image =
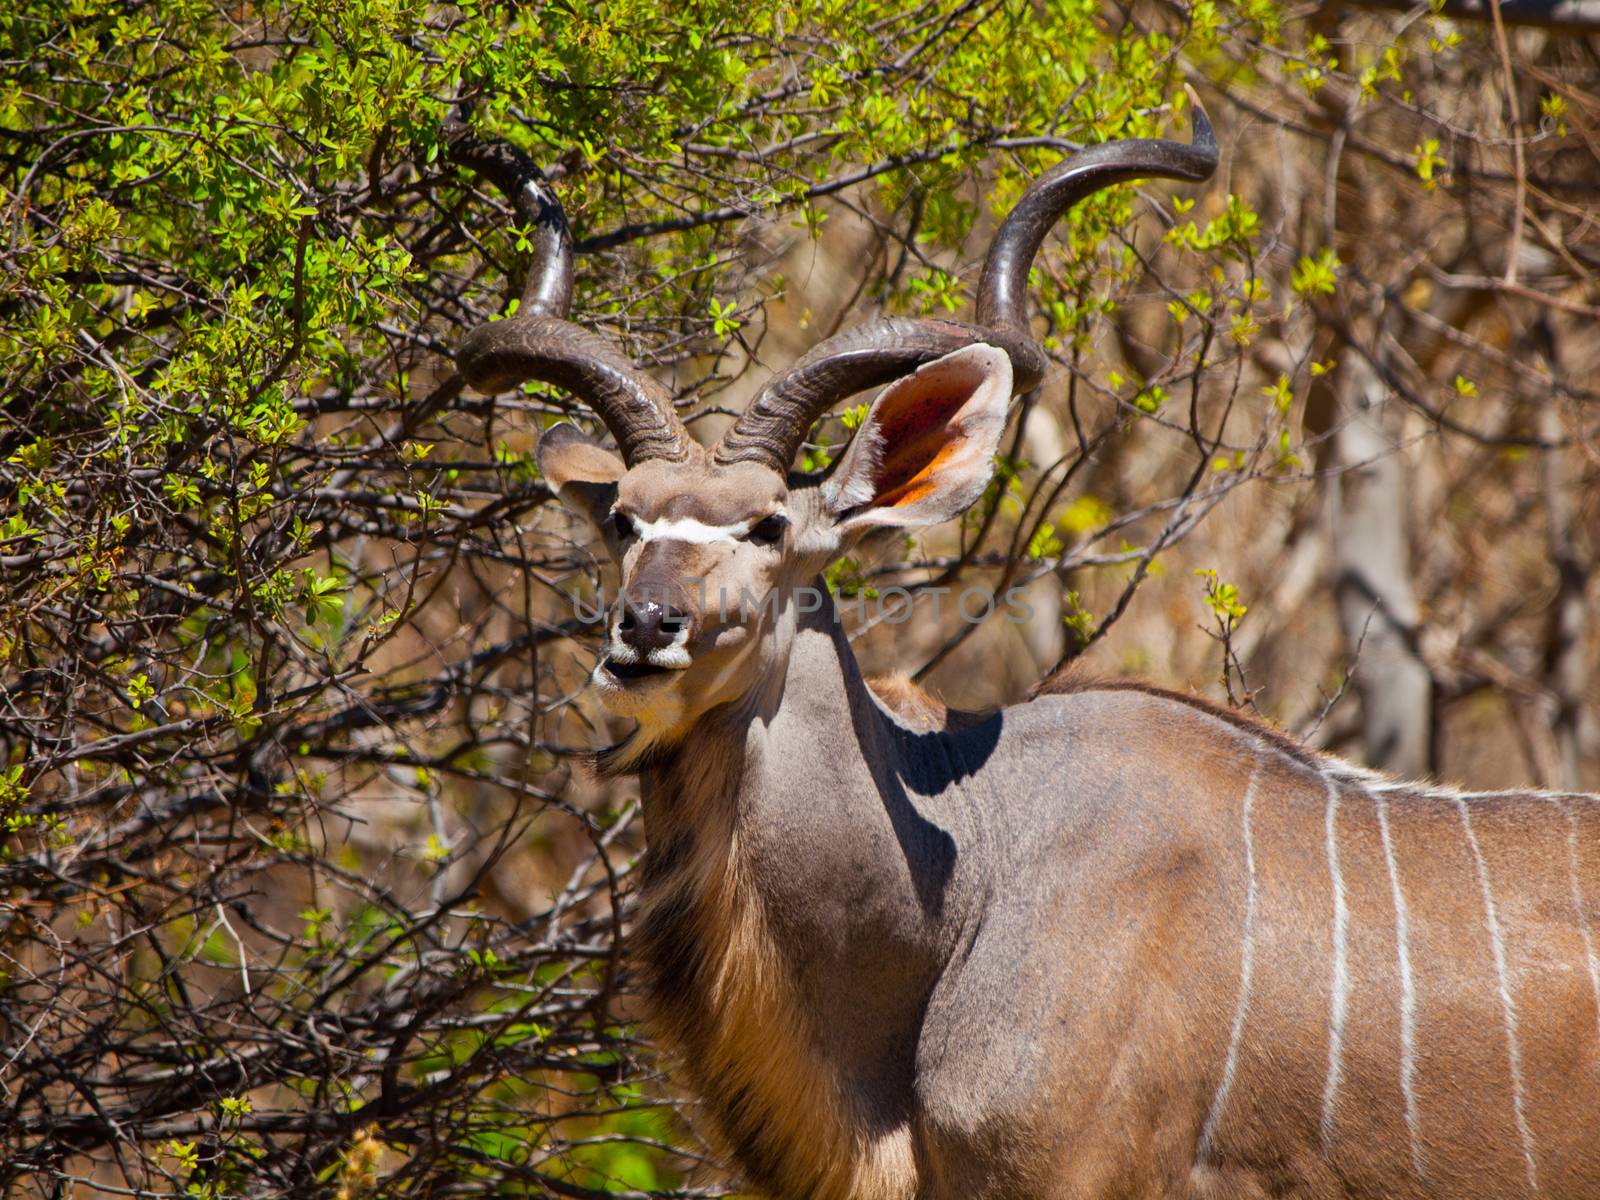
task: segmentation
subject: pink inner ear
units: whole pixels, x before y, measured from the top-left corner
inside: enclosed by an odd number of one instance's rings
[[[964,381],[947,377],[935,380],[910,382],[895,394],[883,397],[887,400],[873,416],[881,434],[884,453],[874,472],[875,505],[896,506],[915,503],[932,491],[938,469],[961,449],[965,437],[950,424],[972,396],[972,388],[959,386]]]

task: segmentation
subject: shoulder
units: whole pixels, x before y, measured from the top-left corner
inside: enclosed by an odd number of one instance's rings
[[[1026,740],[1067,736],[1095,741],[1111,738],[1129,750],[1140,749],[1162,758],[1166,752],[1233,758],[1242,748],[1251,747],[1315,772],[1342,765],[1305,745],[1268,719],[1191,694],[1137,680],[1100,678],[1073,665],[1044,678],[1022,702],[997,710],[1001,723]],[[870,678],[868,684],[877,700],[899,725],[918,733],[964,730],[996,716],[996,711],[980,712],[951,708],[904,676]]]
[[[1330,761],[1266,718],[1240,709],[1221,705],[1205,697],[1136,680],[1099,678],[1074,664],[1043,679],[1030,693],[1024,705],[1065,703],[1083,713],[1095,712],[1123,722],[1133,718],[1149,735],[1161,737],[1185,730],[1197,735],[1220,735],[1227,745],[1249,744],[1315,771],[1321,771]]]

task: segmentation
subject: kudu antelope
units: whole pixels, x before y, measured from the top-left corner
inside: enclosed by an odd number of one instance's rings
[[[1037,386],[1046,366],[1023,312],[1028,269],[1050,225],[1090,191],[1140,176],[1205,180],[1217,162],[1212,130],[1197,110],[1194,144],[1131,140],[1086,149],[1036,181],[999,228],[983,268],[974,324],[884,318],[831,337],[772,379],[714,448],[694,443],[664,388],[600,339],[564,320],[571,291],[570,238],[558,204],[535,168],[508,150],[458,138],[453,153],[503,187],[534,235],[535,259],[519,312],[471,331],[458,353],[466,379],[486,392],[537,379],[567,388],[595,411],[616,440],[620,459],[563,424],[545,432],[537,456],[548,485],[600,530],[622,574],[594,682],[613,711],[637,719],[637,732],[598,759],[602,771],[640,774],[648,845],[635,947],[654,1021],[727,1150],[761,1193],[784,1198],[1425,1197],[1600,1196],[1600,966],[1589,914],[1600,895],[1600,810],[1592,798],[1534,793],[1478,795],[1392,781],[1307,750],[1266,726],[1195,699],[1143,687],[1045,682],[1029,701],[985,714],[950,711],[906,684],[874,691],[862,677],[834,613],[798,602],[828,565],[874,528],[926,526],[958,515],[984,490],[1012,394]],[[822,479],[790,473],[808,427],[839,399],[884,383],[846,453]]]

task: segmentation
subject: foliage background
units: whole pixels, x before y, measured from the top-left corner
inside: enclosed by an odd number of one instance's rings
[[[595,641],[578,603],[604,593],[604,571],[536,475],[531,447],[568,401],[539,387],[492,398],[464,391],[449,349],[516,292],[524,247],[503,200],[440,152],[447,119],[514,142],[547,165],[580,239],[577,315],[675,386],[692,429],[710,438],[768,373],[835,328],[876,312],[962,310],[988,235],[1024,183],[1082,141],[1187,131],[1185,81],[1196,87],[1223,137],[1224,167],[1205,189],[1118,188],[1065,220],[1035,270],[1038,326],[1060,367],[1021,407],[996,487],[968,520],[832,577],[847,598],[899,587],[920,598],[909,621],[864,621],[856,645],[870,666],[913,671],[956,703],[1011,701],[1061,657],[1226,696],[1354,758],[1479,784],[1600,785],[1595,716],[1596,340],[1597,43],[1586,31],[1262,0],[875,3],[483,4],[20,0],[0,14],[0,1179],[8,1196],[715,1195],[738,1183],[709,1160],[639,1029],[623,947],[639,840],[633,798],[586,781],[572,756],[617,734],[582,688]],[[1028,583],[1035,621],[966,623],[928,589]],[[816,430],[810,465],[823,465],[849,434],[835,421]]]

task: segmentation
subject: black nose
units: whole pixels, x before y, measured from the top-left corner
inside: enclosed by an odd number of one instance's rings
[[[618,623],[618,634],[623,642],[637,650],[645,652],[670,646],[689,625],[689,616],[676,608],[653,600],[635,601],[624,599]]]

